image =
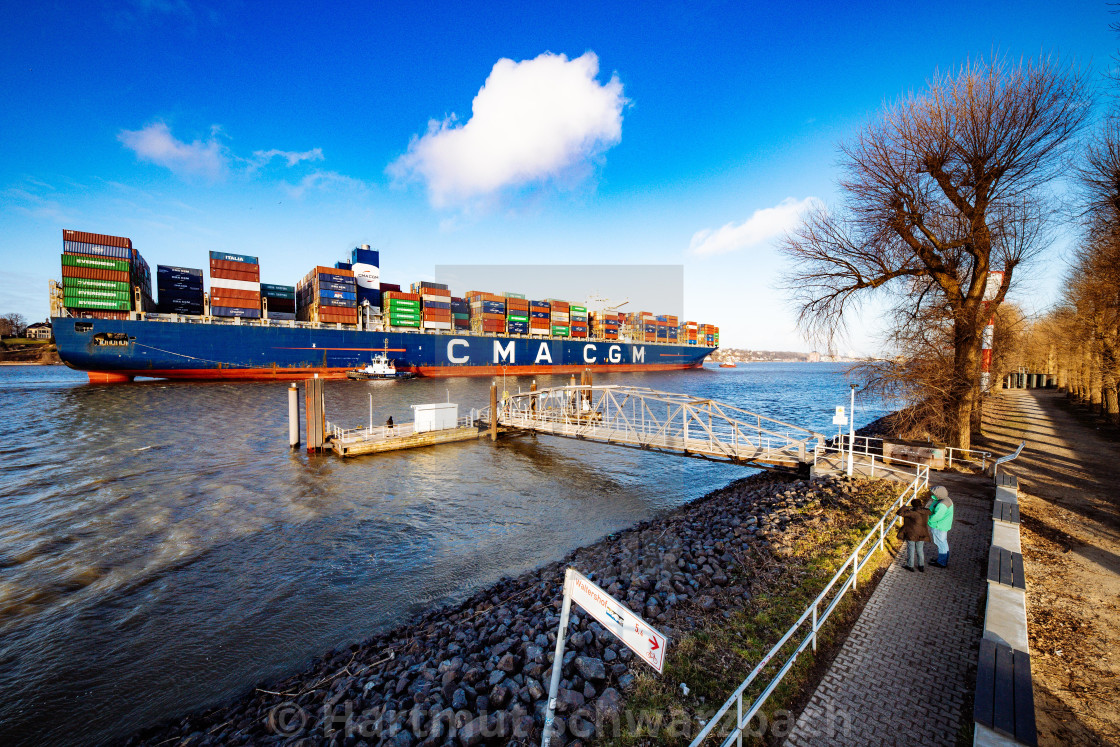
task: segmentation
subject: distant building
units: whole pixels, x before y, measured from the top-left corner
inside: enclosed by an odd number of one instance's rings
[[[25,336],[30,339],[49,340],[52,336],[52,329],[50,324],[45,322],[40,322],[31,325],[26,329]]]
[[[818,351],[813,351],[809,353],[808,360],[810,362],[816,363],[821,361],[821,355]]]

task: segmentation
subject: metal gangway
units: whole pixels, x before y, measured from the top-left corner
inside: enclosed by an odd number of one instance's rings
[[[509,394],[494,406],[480,410],[477,423],[504,431],[532,432],[748,465],[769,469],[800,470],[813,463],[814,454],[827,438],[822,434],[712,399],[633,386],[576,384]],[[496,422],[492,422],[491,410],[496,411]]]

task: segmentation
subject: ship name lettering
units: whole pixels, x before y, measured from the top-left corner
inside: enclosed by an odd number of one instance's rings
[[[607,360],[611,363],[621,363],[621,349],[619,345],[611,345],[608,350]]]
[[[507,361],[513,365],[515,362],[515,341],[510,339],[504,348],[499,340],[494,341],[493,363],[497,364],[502,361]]]
[[[468,346],[469,350],[469,344],[467,340],[461,339],[453,339],[448,342],[447,349],[447,358],[450,363],[456,364],[469,362],[470,357],[468,352],[467,354],[458,356],[454,354],[453,349],[456,345]]]
[[[596,346],[593,344],[585,344],[583,350],[583,359],[585,363],[595,363],[597,359],[594,354],[596,351]]]
[[[631,363],[645,362],[645,350],[644,346],[640,347],[636,346],[632,346],[631,359]]]
[[[553,363],[548,343],[541,342],[539,349],[534,363],[546,362],[550,364]]]

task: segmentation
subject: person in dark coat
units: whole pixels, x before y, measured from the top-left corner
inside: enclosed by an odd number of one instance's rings
[[[924,547],[923,542],[932,542],[932,537],[929,530],[928,521],[931,513],[930,509],[925,507],[920,499],[914,498],[909,505],[898,513],[904,522],[899,531],[899,537],[907,542],[907,563],[904,567],[908,571],[915,571],[915,562],[918,572],[925,572]]]
[[[389,416],[386,422],[386,427],[391,430],[394,426],[394,422],[392,416]]]

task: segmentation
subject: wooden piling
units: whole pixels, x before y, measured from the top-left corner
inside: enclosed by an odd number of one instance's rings
[[[498,404],[497,397],[497,383],[492,383],[490,394],[490,436],[492,441],[496,441],[497,435]]]
[[[299,412],[298,395],[298,384],[292,383],[288,391],[289,429],[289,436],[290,448],[298,448],[300,441]]]
[[[322,450],[325,443],[325,413],[323,389],[323,380],[316,377],[305,381],[305,405],[307,436],[307,448],[309,452]]]

